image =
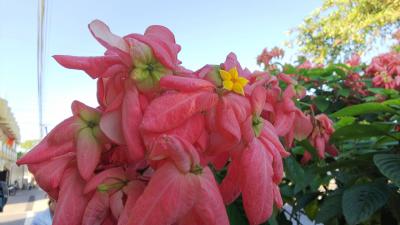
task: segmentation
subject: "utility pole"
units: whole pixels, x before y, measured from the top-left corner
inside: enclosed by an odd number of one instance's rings
[[[44,134],[44,129],[45,127],[43,121],[43,86],[44,64],[45,53],[46,27],[47,22],[46,19],[46,4],[45,0],[38,0],[38,28],[37,26],[38,31],[37,36],[37,77],[38,99],[38,106],[39,124],[40,138],[43,138]]]

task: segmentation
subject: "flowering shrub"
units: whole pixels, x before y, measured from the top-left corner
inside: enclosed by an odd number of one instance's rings
[[[225,206],[240,198],[249,224],[262,224],[272,215],[274,206],[280,208],[283,204],[278,184],[283,180],[283,158],[289,155],[280,141],[280,137],[284,137],[286,146],[291,147],[294,139],[303,140],[309,137],[322,159],[332,130],[332,123],[325,115],[313,118],[305,114],[295,105],[294,100],[298,95],[295,81],[288,77],[276,77],[264,72],[252,72],[240,65],[235,54],[230,53],[222,65],[207,65],[194,72],[182,67],[177,57],[180,49],[171,31],[161,26],[150,26],[143,34],[131,34],[121,37],[113,34],[105,24],[97,20],[88,25],[92,34],[106,49],[104,56],[86,57],[55,55],[56,61],[66,68],[82,70],[97,81],[97,96],[99,107],[92,108],[78,101],[72,103],[72,116],[59,124],[32,150],[19,160],[18,164],[27,164],[40,186],[58,201],[53,224],[155,224],[214,224],[219,225],[230,224]],[[288,83],[284,90],[279,85],[279,79]],[[218,184],[214,177],[224,173]],[[282,52],[273,50],[272,56],[279,56]]]
[[[285,224],[290,223],[287,218],[300,224],[300,215],[305,214],[311,219],[324,224],[397,224],[400,220],[398,205],[400,201],[398,171],[400,170],[399,141],[400,99],[399,90],[395,80],[398,75],[398,53],[392,51],[387,53],[374,57],[369,65],[363,64],[359,56],[355,55],[342,64],[316,65],[306,60],[302,59],[295,65],[276,63],[273,73],[280,77],[284,74],[290,76],[295,90],[306,89],[308,94],[296,96],[295,104],[303,112],[311,116],[313,123],[313,130],[308,137],[308,141],[296,141],[291,149],[292,155],[284,159],[284,167],[285,175],[280,187],[284,202],[288,203],[293,207],[290,213],[285,207],[282,212],[278,212],[269,220],[269,224]],[[334,123],[328,120],[328,116],[333,119]],[[321,154],[325,155],[325,159],[321,159]]]
[[[97,41],[107,49],[103,56],[86,57],[55,55],[55,60],[66,68],[82,70],[97,81],[97,98],[99,106],[92,108],[78,101],[71,103],[72,115],[54,128],[37,146],[18,160],[17,164],[27,164],[39,184],[57,203],[53,224],[100,224],[171,225],[276,224],[296,220],[296,213],[301,211],[317,221],[356,224],[378,213],[396,218],[388,196],[400,199],[396,190],[400,182],[396,172],[399,167],[398,146],[392,143],[399,140],[399,94],[396,86],[382,86],[376,75],[385,72],[398,77],[396,56],[378,56],[366,70],[357,54],[344,64],[316,65],[304,60],[297,65],[283,65],[271,60],[283,56],[283,50],[276,48],[269,52],[265,49],[257,59],[264,67],[264,71],[251,71],[241,66],[233,52],[219,65],[206,65],[195,72],[182,67],[178,55],[180,48],[170,30],[161,26],[150,26],[143,34],[131,34],[121,37],[113,34],[103,22],[95,20],[88,27]],[[282,207],[285,202],[294,207],[290,216]]]

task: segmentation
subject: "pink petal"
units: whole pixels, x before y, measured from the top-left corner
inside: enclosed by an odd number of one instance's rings
[[[65,170],[60,186],[60,190],[56,208],[55,213],[53,219],[53,225],[81,225],[84,212],[89,199],[87,196],[83,195],[84,180],[81,179],[77,170],[73,168]]]
[[[278,135],[281,136],[282,136],[286,135],[293,126],[295,117],[295,112],[289,112],[289,113],[281,111],[282,110],[277,110],[276,115],[274,126]]]
[[[118,220],[124,208],[123,197],[123,193],[122,191],[118,191],[113,194],[110,195],[110,200],[109,198],[110,204],[110,206],[111,212],[115,219]]]
[[[282,158],[279,152],[271,142],[265,139],[260,139],[261,143],[265,146],[265,150],[272,156],[273,178],[273,181],[278,184],[279,183],[280,183],[284,175]]]
[[[296,114],[294,129],[294,137],[298,140],[300,141],[306,139],[311,133],[313,129],[313,126],[311,122],[309,117],[305,116],[301,111],[297,111]]]
[[[116,223],[117,222],[113,219],[112,215],[108,215],[104,220],[102,224],[100,225],[115,225]]]
[[[72,141],[64,143],[65,144],[59,145],[52,145],[48,143],[48,137],[45,137],[41,142],[28,152],[21,158],[17,161],[17,165],[26,164],[40,163],[53,158],[56,157],[63,155],[67,153],[75,151],[74,143]]]
[[[48,137],[48,142],[53,145],[59,145],[63,144],[67,142],[73,141],[77,131],[82,127],[82,124],[80,119],[74,116],[75,117],[70,117],[66,119],[59,124],[51,130],[51,132],[47,135]]]
[[[121,79],[120,75],[115,77],[111,78],[99,78],[97,81],[97,99],[102,108],[106,111],[113,111],[119,109],[124,95],[124,90],[122,86],[123,85],[116,85],[119,83],[115,80]]]
[[[228,161],[230,157],[230,152],[228,151],[224,152],[223,152],[214,157],[211,161],[212,161],[212,163],[217,170],[221,170],[225,166]]]
[[[273,185],[273,189],[274,199],[275,203],[278,208],[282,208],[283,204],[283,201],[281,195],[280,190],[278,185]]]
[[[232,106],[227,99],[223,98],[219,103],[217,106],[217,125],[219,125],[219,131],[223,136],[231,138],[231,137],[237,140],[237,142],[241,139],[241,134],[239,122],[236,116]]]
[[[324,158],[325,150],[325,139],[323,137],[319,136],[317,136],[314,141],[315,145],[314,147],[316,148],[318,155],[320,158]]]
[[[157,25],[154,25],[150,26],[146,29],[145,34],[146,36],[150,36],[156,38],[157,38],[166,42],[173,43],[175,43],[175,38],[173,33],[167,28],[163,26]]]
[[[63,174],[65,170],[69,164],[75,157],[75,153],[70,153],[52,159],[38,164],[32,164],[28,165],[29,171],[33,173],[35,177],[36,181],[40,186],[45,191],[54,189],[58,187],[60,183]]]
[[[201,114],[196,114],[186,121],[181,125],[175,128],[165,132],[160,133],[150,132],[142,132],[142,134],[145,144],[149,148],[152,144],[159,136],[164,134],[169,135],[174,135],[179,136],[184,139],[190,142],[191,143],[195,143],[201,136],[205,131],[205,127],[204,116]]]
[[[200,92],[188,93],[174,93],[166,94],[153,100],[149,106],[144,114],[143,120],[141,125],[143,129],[147,131],[160,132],[164,132],[169,130],[178,126],[195,114],[206,110],[216,104],[218,98],[217,94],[205,92],[199,91]]]
[[[182,174],[173,164],[167,163],[155,172],[143,194],[140,196],[131,212],[127,225],[167,225],[175,223],[191,209],[195,202],[196,196],[192,194],[197,192],[196,188],[199,184],[196,175],[190,173],[186,174]]]
[[[85,210],[82,221],[82,225],[101,225],[107,216],[109,212],[109,208],[110,204],[109,201],[109,197],[107,193],[99,192],[95,192],[95,193],[91,199],[88,203]]]
[[[266,89],[262,86],[257,86],[253,91],[251,95],[251,102],[253,110],[255,115],[261,115],[262,110],[263,111],[266,99]]]
[[[255,133],[253,129],[253,125],[252,122],[253,116],[249,116],[248,119],[241,124],[241,128],[242,140],[246,143],[250,143],[255,136]]]
[[[122,72],[126,72],[128,68],[124,64],[123,65],[119,56],[111,55],[102,56],[94,57],[85,57],[62,55],[54,55],[53,58],[60,64],[64,67],[70,69],[75,69],[82,70],[88,74],[93,79],[101,77],[110,77]]]
[[[293,78],[286,74],[280,73],[279,75],[278,73],[278,78],[284,82],[288,85],[293,84],[297,84],[297,83]]]
[[[100,184],[107,183],[114,183],[126,179],[126,176],[124,170],[120,167],[116,167],[102,171],[94,176],[89,180],[87,182],[84,189],[84,193],[86,194],[96,189]]]
[[[260,139],[264,139],[263,138],[270,141],[280,153],[282,157],[286,157],[290,155],[290,153],[285,150],[280,141],[278,136],[277,135],[274,127],[268,121],[264,121],[264,127],[260,136]]]
[[[76,145],[77,151],[77,162],[79,171],[82,177],[87,180],[91,177],[97,165],[100,161],[101,151],[102,153],[102,147],[97,141],[94,136],[91,128],[85,128],[78,133]]]
[[[71,107],[72,111],[75,116],[79,116],[82,120],[87,121],[88,121],[92,120],[94,116],[96,116],[100,114],[100,112],[99,110],[86,105],[83,103],[79,101],[76,100],[72,102]]]
[[[190,171],[192,163],[190,155],[186,152],[183,146],[180,141],[175,138],[171,137],[165,135],[158,138],[150,153],[148,158],[155,161],[169,159],[182,173],[186,173]]]
[[[139,131],[139,126],[142,120],[142,112],[140,106],[139,98],[137,88],[131,87],[126,90],[122,105],[122,116],[121,121],[122,125],[122,129],[125,140],[128,147],[128,156],[130,160],[134,161],[138,161],[144,157],[144,148]]]
[[[239,178],[241,172],[240,163],[240,158],[236,158],[238,159],[233,159],[228,166],[227,173],[225,177],[221,183],[219,187],[221,194],[225,204],[228,205],[234,201],[240,195]]]
[[[245,97],[231,92],[223,97],[224,101],[226,100],[227,104],[229,104],[232,108],[239,123],[240,123],[246,120],[251,114],[251,105],[249,100]]]
[[[125,144],[125,141],[122,130],[122,121],[121,116],[122,118],[121,111],[119,110],[114,110],[116,111],[112,111],[104,113],[101,118],[100,123],[99,125],[102,132],[112,141],[118,144]]]
[[[305,165],[306,164],[312,159],[312,155],[307,151],[305,151],[301,160],[301,164]]]
[[[197,150],[193,146],[193,145],[184,139],[178,136],[170,135],[163,135],[158,139],[148,158],[151,160],[161,160],[167,158],[172,162],[184,173],[188,173],[193,165],[198,165],[200,161],[199,156]]]
[[[176,90],[182,92],[188,92],[197,91],[203,89],[213,89],[215,88],[213,84],[211,82],[204,80],[196,78],[167,75],[169,76],[165,76],[160,79],[160,87],[167,89],[171,89]]]
[[[127,198],[124,208],[120,215],[118,222],[118,225],[126,225],[128,222],[129,216],[136,203],[138,199],[143,193],[146,187],[144,183],[139,181],[131,181],[124,189],[125,194],[126,192]]]
[[[131,34],[124,37],[125,40],[129,41],[129,39],[133,39],[142,42],[151,47],[152,51],[155,56],[161,63],[161,64],[170,69],[173,70],[176,68],[179,63],[177,59],[178,48],[175,47],[162,41],[152,38],[146,37],[145,35],[135,34]]]
[[[325,149],[327,153],[328,152],[331,156],[335,157],[338,156],[339,152],[337,148],[333,145],[327,145]]]
[[[120,37],[111,33],[111,32],[108,26],[101,21],[99,20],[93,20],[89,25],[89,29],[93,36],[107,49],[116,48],[124,52],[128,52],[129,48],[126,42]]]
[[[271,161],[268,157],[266,152],[262,150],[261,144],[259,143],[257,139],[253,139],[248,148],[243,151],[241,163],[240,189],[242,193],[243,204],[246,214],[251,225],[257,225],[266,221],[272,215],[274,197],[271,194],[273,193],[272,172]]]
[[[203,174],[200,177],[200,190],[198,194],[198,200],[194,206],[194,209],[201,220],[202,223],[198,224],[217,225],[229,225],[229,221],[223,201],[213,174],[209,168],[205,167],[203,170]]]
[[[213,175],[209,168],[207,166],[200,177],[200,190],[198,194],[198,200],[191,211],[181,220],[179,222],[180,225],[229,225],[229,222],[225,207]]]

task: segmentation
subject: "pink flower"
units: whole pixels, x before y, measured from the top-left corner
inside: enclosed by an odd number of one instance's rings
[[[324,158],[325,156],[325,152],[327,152],[331,155],[337,157],[338,153],[337,149],[333,146],[329,144],[329,141],[330,137],[333,133],[334,132],[333,123],[325,114],[321,114],[316,116],[315,117],[313,123],[314,123],[314,127],[312,132],[310,136],[309,135],[309,140],[311,144],[317,151],[317,153],[320,158]],[[310,153],[306,152],[303,157],[302,162],[305,163],[309,160],[311,159],[311,157]]]
[[[263,49],[262,53],[257,57],[257,64],[259,65],[264,64],[265,68],[267,69],[271,69],[271,66],[270,61],[274,58],[282,58],[284,55],[284,51],[281,49],[277,47],[275,47],[270,51],[268,51],[267,48]]]
[[[142,112],[147,103],[147,98],[152,98],[155,93],[159,88],[159,79],[166,75],[177,73],[182,73],[183,69],[179,66],[180,62],[177,58],[177,55],[180,50],[180,46],[175,43],[174,35],[167,28],[160,26],[151,26],[146,30],[144,35],[138,34],[131,34],[122,38],[111,33],[109,28],[102,21],[96,20],[89,25],[90,30],[93,35],[107,50],[104,56],[92,57],[53,56],[59,63],[67,68],[83,70],[93,78],[98,78],[98,98],[100,106],[104,109],[105,114],[101,122],[101,128],[108,138],[117,143],[127,145],[130,153],[128,156],[130,161],[138,161],[144,154],[144,147],[141,141],[138,127],[142,116]]]
[[[189,221],[193,220],[201,224],[229,224],[225,208],[213,175],[208,167],[201,167],[197,150],[190,143],[176,136],[163,136],[158,139],[151,151],[149,158],[155,161],[163,161],[157,168],[151,180],[141,196],[138,199],[129,216],[127,224],[146,224],[150,225],[182,223],[183,224],[188,224],[182,221]]]
[[[298,69],[310,69],[314,67],[312,63],[310,61],[306,60],[306,61],[301,64],[302,65],[297,66]]]
[[[217,65],[207,65],[194,73],[181,67],[177,55],[181,47],[176,44],[173,34],[166,28],[159,26],[150,26],[144,34],[130,34],[124,37],[115,36],[104,23],[96,20],[89,25],[90,32],[107,49],[103,56],[93,57],[54,56],[64,67],[83,70],[97,81],[97,95],[99,104],[98,108],[91,108],[77,101],[72,102],[72,116],[59,124],[34,149],[19,160],[18,164],[27,164],[40,186],[58,201],[53,224],[152,225],[169,224],[180,225],[199,224],[222,225],[229,224],[224,203],[233,202],[241,193],[244,209],[251,225],[264,223],[272,213],[274,205],[281,208],[283,203],[278,186],[284,176],[282,158],[289,155],[281,143],[280,136],[285,138],[286,145],[290,146],[294,138],[301,140],[311,136],[310,119],[295,106],[293,99],[304,97],[304,90],[289,76],[283,74],[278,77],[288,84],[282,92],[277,78],[264,72],[252,73],[240,65],[235,54],[230,53],[223,64]],[[219,170],[227,165],[227,174],[219,187],[209,166]],[[271,57],[281,57],[284,51],[274,49],[268,53]],[[319,140],[321,135],[325,139],[324,132],[314,135]],[[321,126],[327,129],[322,118]],[[326,152],[334,152],[328,146]]]
[[[99,124],[102,112],[96,109],[87,106],[77,101],[74,101],[71,107],[73,112],[73,116],[59,124],[46,138],[27,154],[17,161],[18,164],[25,164],[40,163],[53,158],[64,155],[69,152],[76,152],[77,164],[80,173],[83,178],[87,180],[91,177],[100,160],[101,153],[105,147],[103,146],[107,140],[103,133],[99,128]]]
[[[361,57],[356,53],[354,53],[351,57],[351,58],[346,61],[346,65],[347,64],[352,67],[355,67],[360,65],[361,61]]]
[[[398,41],[400,42],[400,29],[399,29],[393,33],[393,38],[394,38]]]
[[[390,52],[377,56],[373,58],[371,63],[366,70],[366,74],[373,77],[373,85],[376,87],[382,87],[388,89],[400,89],[400,82],[398,81],[400,78],[395,78],[400,75],[400,54],[395,52]]]
[[[359,94],[363,96],[364,96],[368,95],[368,91],[366,88],[366,84],[361,80],[361,76],[357,73],[352,73],[347,76],[345,82],[344,80],[344,85],[349,88],[355,93],[353,94]]]

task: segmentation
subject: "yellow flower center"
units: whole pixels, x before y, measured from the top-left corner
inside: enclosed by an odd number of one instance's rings
[[[222,78],[223,82],[223,88],[227,90],[232,91],[239,94],[244,95],[244,88],[247,84],[249,82],[246,78],[242,77],[239,77],[236,67],[234,67],[229,70],[230,71],[220,70],[219,70],[221,78]]]

